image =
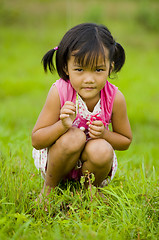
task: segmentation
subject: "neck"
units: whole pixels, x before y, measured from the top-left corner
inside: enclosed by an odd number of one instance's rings
[[[83,100],[86,104],[89,111],[92,112],[93,112],[94,108],[98,102],[100,98],[100,94],[99,96],[94,97],[96,98],[90,99],[83,99]]]

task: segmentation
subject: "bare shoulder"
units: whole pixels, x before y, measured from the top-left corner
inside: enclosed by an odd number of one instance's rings
[[[112,123],[113,131],[118,133],[130,139],[132,139],[132,136],[131,129],[127,113],[127,110],[125,98],[123,94],[118,90],[115,97],[113,106],[112,119]]]
[[[120,90],[118,90],[115,97],[113,105],[113,114],[119,111],[125,110],[126,112],[126,102],[125,98],[123,94]]]
[[[61,106],[59,94],[56,86],[54,85],[52,85],[49,91],[43,108],[42,111],[43,114],[54,118],[53,115],[57,115],[60,111]]]
[[[33,131],[37,131],[36,130],[53,124],[59,120],[60,110],[61,107],[59,94],[57,89],[55,85],[52,85],[49,91],[44,105],[41,111],[37,121],[34,127]]]
[[[41,112],[44,115],[50,116],[52,119],[53,115],[57,115],[57,113],[59,113],[61,106],[59,94],[56,86],[54,85],[52,85],[48,93],[45,103]]]
[[[60,99],[58,91],[56,86],[54,85],[52,85],[48,93],[47,98],[45,104],[46,105],[50,105],[50,107],[53,106],[51,107],[55,107],[54,104],[55,101],[56,103],[57,104],[55,105],[60,106]]]

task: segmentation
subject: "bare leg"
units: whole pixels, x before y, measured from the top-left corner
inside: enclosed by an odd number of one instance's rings
[[[102,139],[93,139],[88,141],[82,154],[81,159],[84,163],[83,162],[82,172],[84,173],[87,171],[94,174],[95,176],[95,180],[93,184],[96,186],[99,186],[103,180],[107,177],[111,169],[113,160],[113,149],[112,147],[106,140]]]
[[[42,192],[44,192],[44,188],[46,188],[45,193],[47,195],[50,193],[51,189],[55,188],[59,183],[62,179],[65,176],[74,168],[79,157],[85,145],[86,137],[84,133],[79,129],[75,128],[71,128],[71,129],[59,138],[49,149],[47,168],[45,184]]]

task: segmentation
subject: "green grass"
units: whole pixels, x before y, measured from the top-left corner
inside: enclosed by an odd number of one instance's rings
[[[159,85],[158,78],[159,74],[158,61],[159,50],[158,41],[158,33],[145,28],[137,22],[135,15],[139,9],[137,1],[121,1],[121,5],[117,0],[107,3],[99,0],[107,14],[99,17],[100,6],[94,14],[95,3],[90,9],[89,0],[84,9],[83,1],[77,1],[70,5],[73,12],[61,1],[51,3],[51,1],[27,1],[27,5],[22,1],[17,0],[14,4],[10,1],[1,8],[0,16],[2,16],[0,36],[0,50],[1,54],[0,63],[0,184],[0,239],[66,239],[102,239],[158,239],[159,201],[158,186],[159,166],[158,162],[159,150],[158,146],[159,112],[158,104],[159,100]],[[94,197],[92,202],[89,192],[74,184],[67,184],[65,187],[61,186],[52,193],[51,206],[47,214],[42,206],[36,207],[35,200],[42,187],[43,182],[40,175],[35,168],[32,157],[31,132],[39,113],[44,103],[49,88],[58,77],[57,75],[44,75],[41,64],[41,59],[47,50],[57,45],[59,40],[69,26],[92,19],[108,25],[119,42],[122,42],[126,50],[127,58],[125,66],[117,78],[110,80],[124,93],[127,103],[129,117],[133,133],[133,141],[128,151],[124,152],[117,152],[118,162],[118,170],[111,184],[102,189],[107,201]],[[125,4],[131,9],[130,14],[124,11]],[[53,6],[56,10],[52,16]],[[58,14],[61,10],[62,17]],[[79,12],[75,11],[78,6]]]

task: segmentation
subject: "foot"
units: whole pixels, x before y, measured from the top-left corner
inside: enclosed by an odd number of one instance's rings
[[[44,209],[47,213],[48,211],[48,210],[50,207],[50,199],[51,201],[50,196],[50,194],[52,190],[52,189],[48,187],[46,189],[45,184],[43,188],[44,189],[42,189],[40,194],[38,196],[35,201],[36,203],[41,205],[42,204],[44,205]]]

